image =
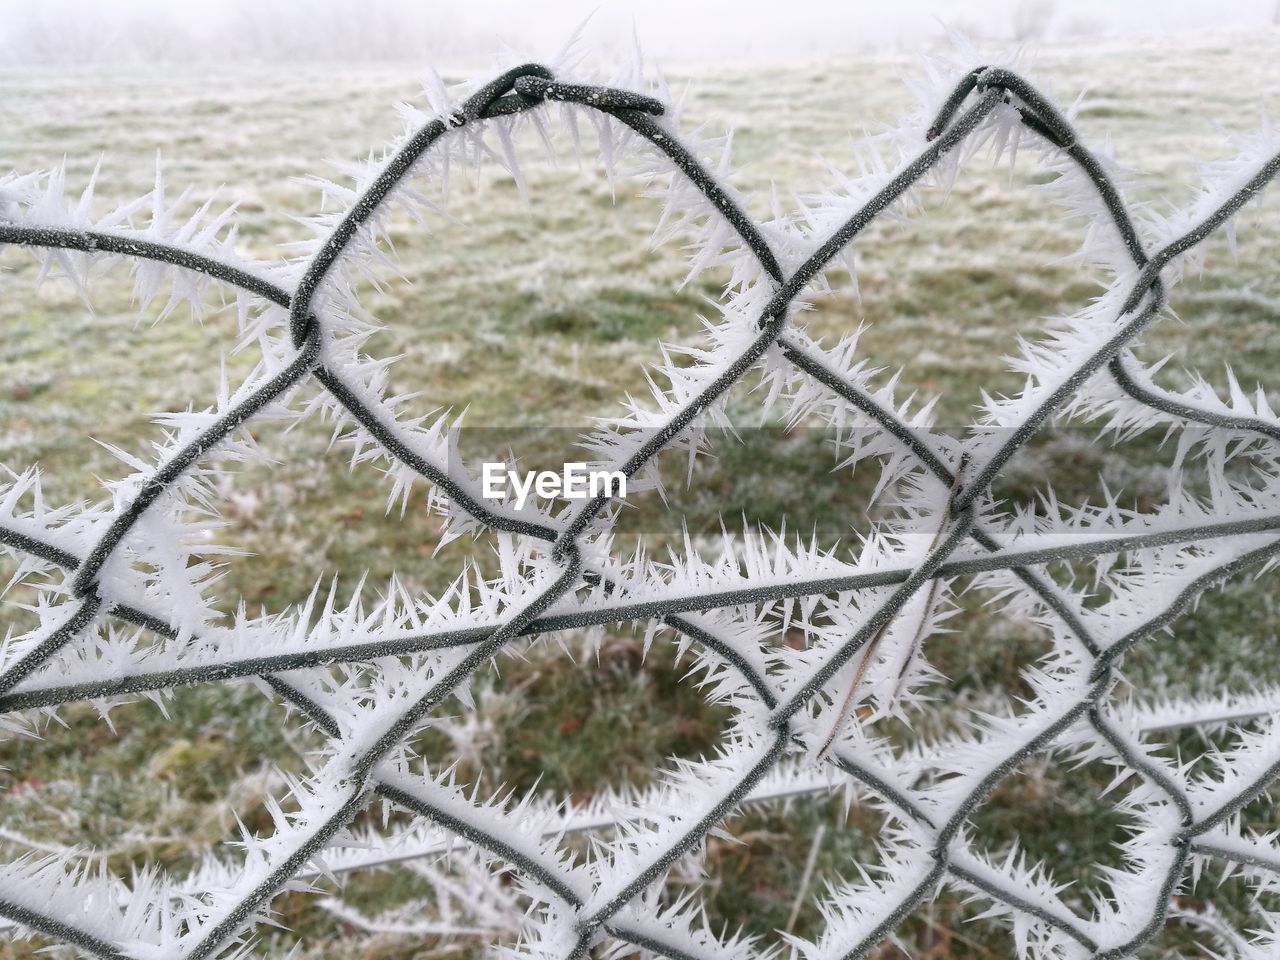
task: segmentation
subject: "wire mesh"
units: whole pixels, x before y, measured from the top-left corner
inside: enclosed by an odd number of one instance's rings
[[[91,549],[76,552],[52,524],[0,525],[0,544],[65,571],[70,586],[60,622],[7,659],[0,677],[0,711],[7,713],[257,676],[331,738],[331,752],[302,792],[310,798],[219,892],[137,879],[129,890],[60,861],[22,861],[0,875],[0,916],[100,957],[212,957],[241,949],[276,897],[338,846],[352,818],[378,796],[485,851],[517,873],[543,906],[525,948],[532,954],[579,958],[612,941],[671,958],[767,955],[773,949],[716,935],[654,894],[671,868],[790,763],[829,789],[832,773],[852,778],[891,813],[885,883],[831,894],[823,940],[797,946],[804,955],[859,957],[890,939],[903,920],[946,884],[990,902],[1010,920],[1033,956],[1128,957],[1159,935],[1181,884],[1207,859],[1234,862],[1262,875],[1280,870],[1280,856],[1267,841],[1240,835],[1236,815],[1280,776],[1280,747],[1269,734],[1248,740],[1220,782],[1209,785],[1154,754],[1142,734],[1169,720],[1112,715],[1118,664],[1128,649],[1174,621],[1207,587],[1280,554],[1280,510],[1227,511],[1182,522],[1101,526],[1089,538],[1035,537],[997,516],[990,486],[1038,430],[1101,376],[1132,400],[1171,418],[1268,445],[1280,438],[1280,427],[1262,411],[1230,411],[1159,389],[1126,349],[1168,304],[1164,271],[1254,198],[1280,169],[1280,154],[1256,165],[1159,249],[1147,250],[1112,179],[1060,111],[1018,74],[987,66],[969,72],[943,104],[916,158],[902,167],[793,270],[720,181],[660,120],[663,104],[639,93],[561,81],[537,64],[498,75],[452,113],[427,122],[382,166],[319,246],[298,283],[286,289],[261,270],[140,235],[0,217],[0,243],[151,261],[206,275],[288,311],[292,356],[168,456],[111,516],[99,519]],[[635,478],[663,451],[687,440],[709,410],[756,367],[782,361],[870,423],[885,443],[947,493],[929,548],[895,565],[768,572],[737,584],[671,585],[654,595],[635,590],[613,560],[585,547],[612,500],[604,493],[555,516],[528,516],[477,497],[474,486],[426,454],[329,352],[320,293],[329,274],[427,152],[466,128],[540,109],[550,100],[609,116],[664,156],[751,252],[767,290],[751,332],[724,349],[712,373],[655,427],[637,433],[610,466]],[[1106,336],[1082,338],[1071,365],[1010,424],[978,441],[934,442],[793,327],[796,300],[842,250],[994,115],[1009,111],[1085,176],[1132,262],[1127,288],[1113,300]],[[121,597],[119,562],[150,511],[240,429],[304,381],[314,381],[393,459],[425,479],[480,525],[538,544],[534,575],[510,584],[506,606],[465,623],[367,631],[342,643],[259,642],[252,650],[186,634],[177,615],[154,596]],[[595,865],[570,863],[555,846],[561,832],[579,827],[554,820],[547,835],[530,828],[528,806],[505,808],[407,772],[401,748],[430,714],[517,637],[648,618],[687,637],[739,679],[744,703],[731,750],[672,779],[660,802],[679,804],[678,813],[612,812],[606,822],[632,824],[625,847]],[[1059,624],[1064,655],[1050,696],[986,734],[978,751],[903,756],[886,768],[882,750],[845,732],[847,703],[824,742],[810,716],[852,669],[851,695],[888,626],[945,579],[1004,572]],[[1087,918],[1067,906],[1049,881],[1016,863],[992,864],[975,846],[969,822],[993,789],[1028,759],[1084,728],[1100,753],[1138,777],[1146,791],[1145,854],[1116,905]],[[783,668],[700,616],[715,610],[866,592],[873,600],[841,644]],[[1050,564],[1135,552],[1189,549],[1169,588],[1151,599],[1142,617],[1093,619],[1047,573]],[[342,713],[350,707],[307,676],[347,662],[388,664],[411,653],[438,658],[356,725]],[[157,669],[145,657],[96,675],[57,666],[108,618],[136,625],[189,652]],[[1268,715],[1275,704],[1262,695],[1194,718],[1219,723]],[[950,774],[919,785],[926,770]]]

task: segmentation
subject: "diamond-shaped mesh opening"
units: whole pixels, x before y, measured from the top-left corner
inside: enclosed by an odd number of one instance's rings
[[[913,193],[915,208],[899,209],[872,222],[824,273],[831,292],[813,297],[813,309],[796,315],[795,326],[825,346],[856,333],[860,354],[881,371],[872,382],[878,386],[893,380],[901,400],[915,392],[918,404],[936,398],[936,424],[948,430],[971,423],[982,391],[995,395],[1018,390],[1022,378],[1002,360],[1018,337],[1038,340],[1051,319],[1072,314],[1101,293],[1096,272],[1076,257],[1087,225],[1071,218],[1047,219],[1042,211],[1052,195],[1044,182],[1054,177],[1024,158],[1011,172],[1005,164],[971,163]],[[835,209],[848,215],[883,184],[873,172],[845,185],[849,199]],[[827,214],[833,226],[843,217]]]
[[[109,709],[109,725],[94,704],[78,703],[60,707],[55,716],[39,719],[34,729],[40,737],[8,736],[0,744],[0,789],[6,794],[6,810],[21,829],[4,838],[13,856],[61,851],[94,850],[120,876],[154,863],[181,874],[193,869],[208,852],[238,837],[238,822],[255,831],[270,833],[272,824],[265,803],[282,789],[282,776],[306,771],[299,754],[319,746],[319,738],[281,726],[285,711],[248,687],[201,686],[166,691],[160,704],[142,700]]]
[[[1151,643],[1139,645],[1126,655],[1123,671],[1133,694],[1141,690],[1159,690],[1163,698],[1176,701],[1221,695],[1224,690],[1244,692],[1266,688],[1280,680],[1280,666],[1272,653],[1274,640],[1280,633],[1280,612],[1276,608],[1273,590],[1264,578],[1237,578],[1203,594],[1196,605],[1175,621],[1170,635],[1155,637]],[[1260,715],[1251,711],[1227,709],[1218,712],[1225,718],[1245,718]]]
[[[186,411],[206,409],[224,383],[232,390],[250,376],[263,354],[253,343],[241,350],[235,297],[211,283],[190,292],[191,300],[170,296],[160,269],[140,277],[134,289],[122,263],[107,271],[100,262],[89,267],[81,254],[66,253],[51,266],[39,296],[19,310],[16,304],[3,308],[5,385],[0,394],[0,419],[4,424],[4,458],[11,469],[20,470],[39,464],[45,473],[44,489],[51,502],[57,505],[102,497],[102,483],[132,473],[131,456],[154,462],[154,446]],[[0,269],[11,283],[35,285],[43,265],[7,246],[0,254]],[[174,214],[185,220],[199,205],[190,201]],[[135,375],[140,368],[148,371],[146,378]]]
[[[411,742],[433,768],[457,762],[459,781],[490,789],[503,786],[518,793],[571,798],[578,807],[607,792],[649,786],[655,771],[673,758],[696,761],[715,749],[732,712],[726,705],[709,703],[698,687],[698,665],[694,653],[677,648],[669,634],[657,637],[647,650],[644,636],[623,627],[589,637],[566,635],[544,637],[500,660],[493,671],[475,677],[465,703],[455,699],[442,709],[432,725]]]
[[[492,540],[457,542],[440,551],[446,518],[428,503],[425,486],[419,488],[403,503],[390,504],[388,479],[372,464],[349,465],[341,450],[332,445],[332,429],[316,417],[262,431],[257,440],[264,459],[219,484],[224,525],[216,531],[212,543],[232,548],[238,553],[217,558],[225,577],[216,590],[229,614],[242,602],[249,616],[277,613],[305,602],[314,589],[326,596],[332,584],[337,604],[346,604],[361,588],[369,603],[386,588],[393,575],[413,595],[445,590],[468,558],[482,559],[492,552]]]
[[[1128,781],[1108,790],[1116,776],[1115,768],[1104,762],[1071,763],[1069,756],[1036,756],[1000,783],[970,819],[976,849],[998,863],[1015,851],[1029,865],[1042,865],[1053,883],[1067,888],[1061,895],[1080,915],[1088,916],[1092,897],[1106,893],[1106,870],[1123,870],[1125,866],[1120,846],[1130,837],[1134,820],[1114,804],[1134,785]]]

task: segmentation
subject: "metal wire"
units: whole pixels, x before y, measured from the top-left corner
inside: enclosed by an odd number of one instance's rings
[[[1095,636],[1038,565],[1120,552],[1280,531],[1280,516],[1262,516],[1146,533],[1124,533],[1046,549],[1015,550],[977,507],[1015,452],[1096,373],[1105,370],[1131,398],[1175,417],[1277,440],[1280,430],[1259,418],[1224,416],[1164,393],[1133,374],[1121,352],[1160,313],[1167,299],[1160,271],[1219,227],[1280,171],[1280,155],[1271,159],[1233,195],[1181,236],[1156,251],[1146,252],[1120,193],[1061,112],[1026,80],[1004,69],[978,68],[947,97],[919,154],[788,275],[764,234],[688,148],[655,121],[663,105],[638,93],[559,81],[542,65],[527,64],[502,74],[467,100],[453,115],[431,121],[409,139],[337,225],[291,292],[245,270],[168,245],[98,232],[0,222],[0,243],[111,254],[156,261],[207,275],[287,309],[295,355],[287,366],[162,464],[84,557],[26,532],[0,527],[0,544],[63,568],[70,574],[73,599],[61,627],[0,675],[0,713],[258,675],[337,742],[341,728],[325,707],[278,673],[450,648],[466,651],[452,668],[429,683],[349,764],[343,802],[186,952],[185,960],[213,957],[236,943],[257,912],[323,851],[375,794],[482,847],[537,883],[575,919],[576,941],[568,956],[581,959],[604,936],[679,960],[694,956],[676,934],[636,922],[623,912],[680,857],[697,846],[801,739],[792,721],[828,683],[930,580],[1009,569],[1081,645],[1087,664],[1087,690],[1021,742],[938,823],[916,791],[839,746],[824,758],[882,800],[903,822],[927,833],[932,866],[843,956],[861,957],[887,938],[943,882],[958,883],[1060,932],[1096,958],[1128,956],[1157,935],[1192,854],[1232,859],[1231,848],[1201,839],[1276,780],[1280,767],[1272,764],[1215,809],[1197,816],[1184,785],[1153,761],[1106,713],[1118,661],[1133,644],[1170,623],[1209,585],[1280,554],[1280,536],[1198,576],[1144,622],[1113,641]],[[313,307],[317,290],[362,227],[425,153],[465,126],[538,108],[550,99],[612,116],[665,155],[736,232],[774,286],[753,339],[722,372],[619,466],[629,478],[645,467],[774,348],[799,370],[869,417],[928,473],[956,491],[945,531],[923,561],[911,566],[743,589],[628,600],[624,588],[585,561],[580,537],[612,502],[606,494],[584,502],[562,527],[531,521],[475,498],[446,472],[412,450],[322,357],[323,319]],[[513,615],[489,626],[389,638],[308,652],[208,658],[195,666],[71,684],[39,683],[39,670],[94,623],[102,612],[170,639],[177,635],[162,612],[102,600],[98,588],[104,566],[164,491],[284,392],[312,377],[396,459],[437,486],[458,507],[491,528],[545,542],[559,571]],[[1093,185],[1138,271],[1117,318],[1114,335],[1013,429],[995,452],[960,476],[892,410],[832,367],[788,327],[793,302],[832,259],[1002,105],[1014,104],[1027,128],[1069,157]],[[388,773],[387,758],[438,704],[516,637],[651,617],[698,643],[744,679],[767,713],[767,743],[726,793],[665,850],[601,904],[507,838],[440,806]],[[1180,826],[1167,840],[1175,853],[1152,895],[1148,921],[1123,943],[1102,946],[1082,918],[1049,908],[1019,888],[1017,881],[980,870],[965,832],[971,817],[997,783],[1082,720],[1117,759],[1149,783],[1178,812]],[[714,609],[879,588],[893,588],[857,631],[803,683],[783,688],[734,645],[689,615]],[[129,948],[8,899],[0,889],[0,915],[100,958],[132,956]],[[580,613],[554,613],[552,606],[584,583],[608,587],[611,602]]]

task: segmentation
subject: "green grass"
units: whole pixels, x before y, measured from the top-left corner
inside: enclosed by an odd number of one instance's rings
[[[387,327],[369,342],[374,355],[399,355],[392,389],[424,392],[414,409],[466,408],[476,449],[512,441],[532,464],[556,464],[591,416],[615,414],[626,391],[639,395],[658,340],[692,342],[723,277],[712,274],[685,286],[682,251],[646,248],[658,209],[624,180],[611,189],[589,154],[582,167],[531,165],[529,205],[496,173],[478,195],[459,178],[453,209],[463,225],[393,226],[406,281],[369,294],[365,304]],[[416,96],[409,70],[309,68],[299,73],[178,74],[0,71],[0,126],[11,133],[4,162],[24,171],[66,158],[75,185],[103,153],[102,202],[144,193],[161,147],[173,191],[192,183],[194,204],[214,185],[239,204],[240,233],[254,255],[274,257],[316,198],[292,178],[324,170],[324,158],[361,156],[399,129],[387,104]],[[1001,359],[1046,318],[1072,313],[1098,291],[1085,269],[1067,260],[1082,234],[1047,207],[1029,154],[1014,173],[971,162],[950,194],[928,193],[924,220],[873,224],[858,247],[858,292],[843,280],[798,323],[827,340],[866,324],[861,348],[889,371],[904,366],[903,389],[942,394],[941,424],[965,424],[981,389],[1009,392],[1020,384]],[[234,813],[252,828],[269,829],[260,798],[318,742],[250,687],[178,690],[164,712],[146,700],[114,710],[110,728],[88,706],[65,707],[40,739],[0,740],[4,824],[45,842],[97,844],[119,871],[149,860],[180,870],[236,830]],[[0,461],[16,469],[39,462],[51,503],[90,499],[126,469],[101,443],[145,456],[160,433],[150,414],[205,404],[217,386],[220,357],[235,340],[234,311],[214,312],[198,325],[181,310],[159,324],[137,312],[121,279],[98,283],[91,312],[59,281],[33,291],[36,269],[23,251],[1,250]],[[546,642],[484,677],[479,701],[484,750],[465,757],[448,734],[456,702],[416,742],[432,766],[458,761],[460,776],[484,786],[540,787],[581,799],[612,786],[645,783],[665,756],[705,756],[729,720],[723,708],[705,703],[663,640],[644,658],[638,638],[623,628],[606,633],[599,654],[572,659]],[[337,577],[344,596],[366,571],[374,584],[396,572],[413,591],[440,588],[487,539],[437,551],[441,525],[415,499],[405,516],[386,513],[387,484],[372,467],[347,468],[323,424],[307,423],[288,433],[268,424],[254,430],[273,462],[241,470],[228,488],[221,540],[250,554],[230,559],[216,593],[227,611],[242,598],[251,613],[279,610],[304,598],[317,577]],[[1048,50],[1036,71],[1055,98],[1070,102],[1085,77],[1094,91],[1078,120],[1088,142],[1113,133],[1119,161],[1147,173],[1132,195],[1170,207],[1186,203],[1195,162],[1228,153],[1212,123],[1248,131],[1266,94],[1276,39],[1263,34],[1227,47],[1139,47],[1122,57],[1078,47]],[[849,169],[848,134],[894,118],[909,104],[891,59],[694,72],[687,124],[734,125],[740,186],[757,191],[750,211],[766,216],[765,188],[806,192],[825,181],[818,152]],[[686,512],[697,535],[743,519],[850,542],[866,525],[871,473],[839,471],[822,435],[764,427],[739,446],[725,440],[685,490],[682,463],[667,463],[672,501],[637,496],[622,529],[659,546],[673,539]],[[725,825],[733,839],[708,841],[706,894],[715,922],[764,934],[786,925],[817,825],[826,825],[812,888],[875,860],[882,815],[869,805],[822,799],[745,812]],[[1174,302],[1182,323],[1163,322],[1143,342],[1144,357],[1176,352],[1166,383],[1194,363],[1217,385],[1229,360],[1247,388],[1270,379],[1280,358],[1272,256],[1280,225],[1272,199],[1242,229],[1238,258],[1215,239],[1204,276],[1187,280]],[[1050,863],[1081,903],[1125,832],[1099,791],[1111,775],[1098,764],[1074,771],[1053,757],[1028,762],[974,819],[986,848],[997,853],[1015,840]],[[1241,581],[1208,595],[1172,632],[1134,650],[1123,670],[1138,690],[1159,680],[1178,693],[1280,678],[1274,645],[1280,620],[1268,582]],[[1019,672],[1047,649],[1036,627],[1000,616],[968,592],[952,633],[930,637],[927,648],[954,705],[978,705],[1026,691]],[[1169,452],[1148,439],[1116,452],[1064,432],[1014,462],[999,491],[1010,498],[1032,498],[1050,473],[1067,501],[1097,496],[1099,475],[1136,504],[1156,502]],[[444,941],[364,935],[292,893],[279,901],[282,922],[306,939],[306,957],[410,958],[448,955]],[[980,909],[948,894],[904,925],[900,940],[913,957],[1005,957],[1012,946],[995,925],[965,923]],[[401,870],[351,878],[347,898],[370,913],[422,894],[421,883]],[[1238,911],[1247,891],[1207,875],[1189,894]],[[735,389],[729,410],[746,421],[758,420],[759,396]],[[1176,923],[1145,957],[1191,946]],[[799,912],[793,932],[815,937],[821,920],[811,903]],[[227,361],[232,382],[252,368],[251,349]],[[270,934],[261,951],[282,954],[293,934]],[[0,610],[0,630],[29,616],[12,605]],[[31,956],[32,945],[0,944],[0,958]],[[930,722],[948,730],[959,712],[942,706]],[[1272,811],[1250,809],[1253,824],[1272,824]],[[0,584],[17,567],[0,558]]]

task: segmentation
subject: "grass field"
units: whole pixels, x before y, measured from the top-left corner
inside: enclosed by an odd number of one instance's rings
[[[509,178],[486,170],[483,191],[458,190],[452,210],[463,223],[392,231],[407,282],[370,293],[365,305],[387,326],[369,345],[375,355],[402,355],[392,377],[397,388],[422,391],[421,409],[469,407],[468,424],[505,429],[553,427],[532,457],[554,459],[557,443],[645,388],[643,372],[659,341],[692,342],[722,279],[713,273],[685,287],[682,250],[647,246],[659,208],[623,179],[614,192],[591,158],[580,168],[534,160],[525,168],[532,199],[523,203]],[[303,177],[380,147],[400,130],[391,103],[421,99],[411,67],[238,69],[234,74],[0,70],[0,173],[50,167],[64,158],[76,190],[102,156],[101,204],[149,190],[158,150],[174,192],[191,185],[193,208],[221,184],[220,198],[238,203],[242,242],[254,256],[277,257],[317,198]],[[1013,391],[1022,381],[1000,360],[1047,318],[1072,313],[1098,291],[1086,268],[1067,259],[1082,238],[1037,191],[1045,179],[1029,154],[1013,173],[975,158],[948,196],[928,194],[923,218],[875,224],[858,246],[859,292],[840,284],[799,320],[813,336],[832,337],[866,323],[862,348],[908,387],[942,395],[940,423],[966,424],[980,391]],[[111,728],[87,705],[63,709],[42,740],[0,739],[0,826],[46,844],[98,846],[118,871],[149,860],[180,871],[244,823],[269,825],[263,799],[319,740],[282,722],[284,711],[247,685],[178,690],[165,713],[146,700],[113,711]],[[127,472],[104,443],[144,457],[161,434],[152,414],[203,406],[217,391],[220,355],[236,342],[234,309],[194,322],[180,309],[160,323],[138,313],[124,279],[99,282],[91,311],[59,280],[34,289],[37,266],[25,251],[0,249],[0,462],[17,471],[39,462],[51,503],[97,498],[100,483]],[[482,681],[475,741],[460,749],[461,715],[427,731],[419,745],[433,764],[460,760],[465,776],[584,798],[613,785],[642,785],[667,756],[699,757],[714,747],[726,714],[705,702],[662,645],[643,658],[640,634],[621,627],[578,663],[544,643]],[[303,601],[317,578],[338,577],[341,593],[397,573],[411,590],[439,588],[453,577],[465,543],[436,552],[441,524],[419,505],[387,515],[384,478],[330,451],[327,425],[310,421],[287,433],[265,425],[258,439],[275,460],[228,480],[220,542],[241,549],[214,590],[229,612],[241,598],[254,613]],[[1112,137],[1120,163],[1137,172],[1132,197],[1166,211],[1186,204],[1199,162],[1231,154],[1221,130],[1247,132],[1280,110],[1274,66],[1280,34],[1157,45],[1051,47],[1036,57],[1033,76],[1061,103],[1089,84],[1078,126],[1090,144]],[[899,75],[916,69],[909,60],[870,58],[861,62],[671,69],[673,89],[690,83],[685,122],[735,130],[736,185],[757,194],[752,213],[764,217],[771,182],[783,197],[811,192],[851,160],[850,139],[912,106]],[[1221,237],[1210,243],[1205,272],[1179,286],[1170,320],[1145,339],[1142,357],[1175,353],[1164,382],[1182,385],[1190,365],[1221,386],[1228,361],[1243,385],[1273,387],[1280,354],[1280,282],[1273,267],[1280,216],[1273,196],[1245,216],[1235,256]],[[726,831],[749,845],[710,840],[705,891],[715,921],[765,934],[786,925],[815,829],[825,823],[812,889],[873,859],[881,813],[832,798],[744,813]],[[1098,794],[1112,772],[1036,760],[999,788],[974,825],[996,851],[1016,838],[1083,902],[1117,858],[1125,823]],[[1280,680],[1274,588],[1267,582],[1239,582],[1210,594],[1167,635],[1135,651],[1124,668],[1137,690],[1158,683],[1175,693]],[[728,520],[819,529],[830,539],[864,528],[868,479],[820,469],[798,480],[787,472],[796,452],[753,444],[749,455],[730,446],[684,496],[709,534],[720,503]],[[967,594],[950,633],[929,638],[929,659],[950,681],[936,729],[954,722],[955,707],[997,702],[1024,689],[1018,672],[1045,650],[1035,626],[995,616]],[[1108,487],[1139,503],[1160,498],[1167,452],[1147,442],[1119,452],[1068,437],[1016,465],[1008,489],[1032,491],[1050,471],[1070,499]],[[261,953],[279,955],[299,935],[305,957],[408,958],[479,954],[481,941],[364,933],[291,892],[278,901],[285,933],[264,932]],[[883,957],[1005,957],[1010,943],[991,925],[965,923],[980,909],[947,895],[907,923]],[[396,869],[347,879],[347,901],[372,913],[422,893],[413,874]],[[1143,956],[1205,956],[1183,925],[1174,923]],[[638,501],[635,528],[671,532],[671,518],[653,498]],[[23,625],[21,585],[0,612],[0,632]],[[1211,896],[1226,910],[1239,910],[1248,893],[1235,879]],[[806,905],[792,929],[816,936],[822,917]],[[32,956],[40,944],[0,942],[0,958]],[[750,419],[759,400],[738,390],[729,409]],[[249,350],[227,361],[232,381],[253,366]],[[805,454],[835,466],[815,433]],[[1206,875],[1185,900],[1209,896],[1216,878]],[[1261,802],[1247,811],[1261,825],[1274,814]],[[0,584],[18,568],[15,557],[2,556]],[[0,837],[6,859],[27,848]],[[1169,747],[1203,750],[1193,737]]]

